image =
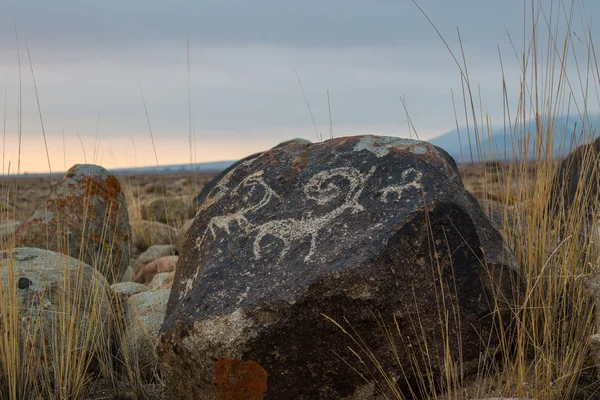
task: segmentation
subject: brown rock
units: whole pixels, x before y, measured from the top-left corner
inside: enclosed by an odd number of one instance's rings
[[[151,221],[136,221],[131,224],[133,235],[133,244],[138,251],[144,251],[154,245],[172,245],[176,244],[177,238],[177,229],[168,225],[159,222]]]
[[[153,193],[157,190],[157,186],[159,186],[155,183],[149,183],[145,185],[143,189],[143,192],[147,194]]]
[[[179,224],[191,217],[191,210],[187,203],[185,198],[181,197],[174,198],[168,197],[161,197],[157,198],[153,198],[143,202],[141,205],[141,216],[143,220],[156,221],[174,226]]]
[[[153,281],[156,274],[171,272],[175,271],[175,267],[177,263],[179,256],[167,256],[158,259],[149,263],[138,272],[135,277],[134,282],[144,284],[148,284]]]
[[[267,387],[267,372],[257,363],[251,360],[244,362],[240,360],[235,360],[223,358],[215,363],[214,371],[215,375],[215,383],[217,395],[219,399],[244,400],[262,400]]]
[[[117,282],[129,265],[131,232],[124,196],[117,178],[100,166],[79,163],[71,168],[55,189],[33,215],[20,226],[14,235],[18,246],[46,249],[69,255],[99,270],[110,283]]]
[[[132,267],[136,273],[149,263],[163,257],[175,255],[178,255],[178,251],[176,247],[172,245],[155,245],[150,247],[145,251],[136,259],[132,263]]]
[[[159,347],[168,394],[177,399],[219,399],[215,383],[215,360],[254,360],[269,376],[264,399],[339,399],[352,397],[368,384],[384,385],[374,364],[362,363],[349,349],[357,346],[332,320],[343,323],[348,331],[365,340],[384,371],[397,380],[399,388],[405,392],[427,373],[435,383],[448,357],[462,361],[461,372],[467,376],[477,370],[483,352],[499,344],[494,315],[501,315],[505,330],[512,324],[518,270],[512,255],[474,197],[464,189],[455,162],[442,150],[425,142],[388,137],[360,136],[330,140],[312,145],[291,145],[272,150],[240,164],[224,176],[202,203],[181,250]],[[381,328],[381,322],[398,329],[411,346],[398,346],[395,354]],[[414,351],[422,351],[427,343],[428,365],[414,365]],[[373,380],[366,383],[354,368]],[[503,302],[496,311],[492,306],[498,298]],[[460,322],[453,318],[460,309]]]

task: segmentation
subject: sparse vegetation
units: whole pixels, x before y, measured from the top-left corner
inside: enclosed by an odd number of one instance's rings
[[[367,369],[378,371],[382,385],[376,389],[390,398],[404,399],[412,396],[443,399],[465,399],[491,397],[515,397],[553,400],[600,398],[600,385],[590,346],[590,338],[596,331],[594,301],[588,289],[587,278],[599,271],[600,241],[596,228],[599,218],[595,188],[600,187],[599,174],[586,178],[600,163],[599,155],[590,151],[581,159],[583,184],[579,185],[569,212],[552,213],[553,207],[565,196],[552,188],[557,163],[552,144],[558,141],[570,149],[592,140],[598,134],[589,117],[597,114],[597,101],[600,97],[600,71],[588,16],[580,1],[552,1],[545,4],[533,0],[526,3],[524,29],[527,34],[521,50],[515,45],[513,57],[521,69],[519,93],[509,93],[503,76],[506,136],[512,143],[511,161],[458,166],[466,187],[480,199],[490,199],[499,203],[500,217],[496,222],[522,273],[523,294],[513,309],[511,329],[503,330],[501,320],[495,333],[500,339],[500,347],[488,348],[481,358],[476,376],[464,377],[462,361],[449,357],[451,347],[472,345],[446,341],[447,355],[428,354],[426,342],[412,349],[414,365],[427,365],[433,357],[444,357],[444,369],[441,381],[433,379],[433,371],[420,377],[410,393],[401,393],[394,378],[379,363],[369,345],[369,338],[357,336],[352,329],[352,321],[333,321],[354,343],[353,350]],[[81,291],[80,276],[73,279],[66,268],[53,324],[45,325],[35,317],[23,325],[14,263],[9,261],[7,284],[0,283],[0,399],[61,398],[103,398],[92,392],[100,387],[106,397],[141,399],[147,396],[136,360],[129,355],[120,299],[110,298],[114,306],[108,322],[98,310],[106,294],[115,295],[99,285],[90,294]],[[483,160],[492,151],[481,146],[489,137],[492,122],[483,111],[476,84],[469,79],[467,58],[460,42],[460,51],[451,52],[460,73],[465,120],[457,116],[457,125],[469,127],[462,135],[462,140],[470,141],[476,154]],[[0,226],[23,220],[34,210],[33,192],[28,192],[28,204],[24,207],[20,193],[25,187],[17,179],[3,180],[0,189]],[[414,345],[386,316],[374,315],[382,329],[373,335],[385,335],[391,348]],[[131,220],[140,220],[140,201],[146,181],[127,178],[125,191]],[[582,122],[574,142],[567,140],[567,133],[556,130],[555,119],[568,114],[578,115]],[[460,308],[454,304],[452,314],[440,313],[440,336],[448,338],[448,320],[460,321]],[[179,193],[191,201],[203,179],[190,179],[191,184]],[[506,307],[505,300],[497,296],[494,310]],[[528,120],[535,120],[534,129],[519,131]],[[577,58],[581,48],[586,49],[587,59]],[[418,321],[413,321],[415,328],[411,335],[419,335]],[[506,55],[499,52],[499,63],[506,63]],[[102,335],[103,330],[111,328],[113,335]],[[163,178],[158,193],[164,195]],[[158,374],[154,383],[162,386]],[[6,243],[4,248],[11,249],[14,244]],[[441,284],[440,290],[453,290]],[[82,309],[93,310],[84,315]]]
[[[450,347],[471,345],[466,343],[448,343],[442,382],[433,382],[428,374],[423,375],[411,393],[400,393],[387,371],[382,370],[368,346],[369,338],[356,337],[349,328],[351,320],[339,327],[354,340],[356,353],[372,368],[378,369],[385,384],[379,390],[401,400],[413,395],[442,399],[467,399],[491,397],[512,397],[542,399],[600,399],[600,389],[595,362],[590,352],[590,336],[596,332],[594,301],[587,287],[587,279],[598,270],[599,253],[597,199],[599,154],[589,148],[579,160],[581,166],[578,171],[579,184],[570,208],[552,213],[569,194],[570,188],[564,183],[552,188],[558,161],[553,149],[556,141],[569,152],[579,145],[591,142],[599,134],[592,122],[597,115],[599,71],[592,30],[582,1],[553,1],[545,3],[526,2],[524,29],[526,40],[521,51],[512,48],[521,70],[519,93],[508,93],[504,75],[502,83],[505,106],[505,135],[512,144],[509,163],[491,162],[459,166],[466,186],[481,199],[491,199],[500,203],[499,227],[522,272],[524,293],[517,307],[513,309],[514,331],[496,330],[502,344],[483,355],[477,376],[461,379],[462,361],[448,357]],[[483,113],[476,83],[469,80],[468,65],[459,35],[460,51],[451,52],[461,77],[465,121],[456,124],[469,127],[461,132],[463,141],[470,141],[476,159],[487,160],[490,154],[498,154],[498,150],[482,146],[490,137],[492,121]],[[557,129],[556,120],[565,115],[573,115],[582,121],[572,141],[568,132]],[[408,345],[402,340],[408,335],[381,321],[381,326],[392,348]],[[414,363],[427,366],[434,354],[416,354]],[[440,321],[461,317],[456,304],[457,314],[450,316],[441,313]],[[447,323],[440,325],[440,335],[446,336]],[[504,303],[499,297],[494,309],[498,310]],[[584,59],[577,58],[583,48],[588,56]],[[505,55],[499,52],[499,63],[506,63]],[[484,360],[495,354],[497,358]]]

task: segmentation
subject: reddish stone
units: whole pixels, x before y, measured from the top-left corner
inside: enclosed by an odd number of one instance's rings
[[[99,165],[79,164],[72,167],[47,198],[31,217],[21,225],[14,235],[18,246],[46,249],[62,253],[82,261],[98,270],[112,283],[117,282],[129,265],[131,230],[124,196],[117,178]]]
[[[235,359],[222,358],[215,363],[214,370],[214,376],[217,395],[219,400],[262,400],[267,387],[267,373],[259,364],[252,360],[245,362]]]
[[[152,280],[156,274],[160,273],[169,272],[174,272],[176,264],[179,257],[177,256],[166,256],[158,259],[149,263],[140,270],[136,275],[133,282],[144,284],[149,284]]]

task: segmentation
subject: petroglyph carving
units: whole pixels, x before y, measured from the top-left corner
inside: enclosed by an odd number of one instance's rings
[[[262,176],[263,172],[262,170],[248,176],[237,186],[232,190],[231,195],[241,194],[241,189],[247,189],[243,195],[243,203],[248,204],[244,207],[241,207],[233,213],[212,217],[209,222],[202,236],[197,239],[197,247],[200,248],[206,237],[210,233],[213,239],[217,239],[219,229],[225,231],[228,235],[231,234],[231,228],[235,223],[242,229],[247,231],[251,226],[247,218],[247,214],[258,210],[266,206],[273,198],[278,196],[272,188],[267,185]],[[187,280],[185,290],[181,292],[180,298],[186,296],[189,291],[193,287],[193,283],[197,280],[199,273],[199,268],[192,278]],[[250,202],[259,190],[263,190],[262,197],[256,202]],[[229,177],[224,183],[228,183]],[[252,162],[252,159],[247,162]]]
[[[256,259],[262,258],[262,242],[265,237],[272,236],[281,241],[283,245],[279,255],[280,261],[284,258],[293,243],[306,237],[310,237],[311,241],[310,249],[304,260],[309,261],[313,255],[316,247],[319,231],[343,213],[349,209],[353,214],[365,210],[358,200],[366,182],[375,171],[375,166],[366,174],[362,174],[358,169],[345,167],[320,172],[312,177],[303,189],[307,198],[315,201],[320,205],[327,204],[340,195],[340,188],[333,180],[334,176],[347,180],[349,185],[347,193],[342,203],[337,207],[324,215],[313,217],[309,212],[298,219],[287,219],[271,221],[252,229],[256,234],[253,246],[254,255]]]
[[[422,173],[413,168],[409,168],[402,172],[401,176],[404,183],[387,187],[381,190],[382,198],[385,203],[388,203],[390,194],[394,194],[397,202],[401,199],[403,192],[409,188],[422,189],[421,179],[422,177]],[[414,175],[414,178],[411,178],[411,175]]]
[[[238,194],[241,188],[250,188],[243,197],[244,203],[248,203],[254,192],[262,188],[264,192],[258,202],[246,206],[239,209],[233,213],[214,217],[209,221],[207,229],[201,239],[202,241],[209,230],[212,235],[213,239],[217,239],[217,229],[222,229],[228,234],[230,234],[230,226],[235,222],[242,230],[250,225],[246,217],[247,214],[262,208],[268,204],[273,197],[278,197],[276,193],[268,186],[262,177],[264,171],[260,171],[250,175],[241,182],[231,193],[233,195]]]
[[[254,257],[258,260],[262,259],[268,250],[264,242],[270,236],[277,242],[278,261],[281,262],[294,244],[306,238],[310,238],[310,248],[303,260],[307,263],[314,256],[318,243],[319,232],[348,210],[353,215],[366,209],[358,202],[367,182],[377,169],[374,165],[366,174],[353,167],[344,167],[318,172],[302,188],[305,198],[316,203],[316,210],[329,206],[334,208],[320,215],[314,215],[312,210],[304,213],[299,219],[291,218],[269,221],[260,225],[254,225],[249,220],[248,215],[265,207],[278,195],[264,180],[263,171],[259,171],[248,176],[231,191],[230,195],[242,195],[242,204],[235,212],[211,218],[202,236],[196,240],[199,250],[208,235],[214,240],[218,239],[220,231],[230,236],[232,227],[236,226],[248,235],[255,235],[252,247]],[[413,168],[409,168],[401,173],[401,183],[389,186],[380,190],[382,201],[386,203],[394,200],[398,201],[407,189],[422,189],[422,173]],[[185,288],[180,294],[181,299],[191,290],[200,272],[199,268],[191,279],[187,280]],[[229,184],[230,175],[224,179],[224,184]],[[223,193],[227,193],[227,187],[223,185]]]
[[[262,154],[258,156],[245,161],[241,163],[226,174],[221,180],[218,184],[209,194],[200,206],[198,213],[202,212],[209,208],[214,204],[220,201],[226,194],[229,189],[228,185],[234,174],[238,169],[249,166],[257,160],[262,156]]]
[[[408,146],[414,146],[420,143],[419,141],[412,139],[389,137],[378,137],[366,136],[359,141],[354,147],[354,151],[359,151],[366,150],[374,154],[379,158],[383,157],[389,154],[391,148],[404,148]]]

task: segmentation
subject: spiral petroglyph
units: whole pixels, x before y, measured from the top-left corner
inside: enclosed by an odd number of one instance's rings
[[[283,247],[279,255],[279,262],[283,259],[293,243],[306,237],[310,237],[311,241],[310,249],[304,260],[309,262],[317,245],[318,232],[349,209],[353,215],[365,209],[358,201],[366,182],[377,168],[373,166],[367,174],[363,174],[356,168],[339,168],[321,172],[314,175],[304,187],[305,196],[321,205],[329,203],[340,194],[340,188],[332,181],[332,177],[340,177],[348,181],[349,185],[348,191],[342,204],[329,212],[320,216],[304,215],[299,219],[286,219],[270,221],[253,229],[257,233],[254,242],[253,251],[256,259],[260,259],[262,255],[261,243],[265,237],[271,236],[283,242]]]

